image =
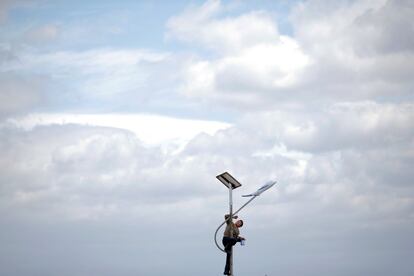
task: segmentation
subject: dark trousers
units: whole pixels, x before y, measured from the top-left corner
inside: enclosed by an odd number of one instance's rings
[[[232,251],[232,247],[240,240],[237,238],[223,237],[222,244],[223,242],[225,253],[226,251],[226,263],[225,267],[224,274],[229,275],[230,273],[230,263]]]

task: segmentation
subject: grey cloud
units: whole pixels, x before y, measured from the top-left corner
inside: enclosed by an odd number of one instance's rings
[[[341,4],[325,5],[324,1],[309,1],[300,6],[293,13],[292,20],[296,31],[294,36],[304,48],[306,53],[312,57],[313,63],[304,75],[302,90],[308,90],[310,94],[334,100],[336,98],[354,100],[387,98],[390,94],[410,98],[410,90],[413,85],[412,80],[407,73],[412,71],[413,48],[410,41],[411,35],[407,35],[400,31],[402,25],[408,33],[412,33],[411,14],[413,10],[408,1],[379,1],[375,2],[361,1],[341,2]]]
[[[147,149],[131,134],[111,129],[70,126],[39,127],[29,133],[2,131],[3,165],[3,195],[8,195],[16,203],[62,202],[70,215],[70,208],[85,204],[84,209],[72,210],[75,215],[83,210],[99,217],[100,211],[120,212],[135,199],[149,206],[163,202],[178,204],[193,197],[214,197],[220,188],[211,184],[210,178],[224,169],[228,169],[249,183],[262,183],[272,176],[282,179],[292,187],[280,188],[284,196],[314,194],[312,186],[319,183],[328,185],[347,175],[355,174],[355,178],[347,178],[352,183],[364,181],[386,184],[392,178],[404,186],[409,185],[410,174],[407,168],[412,161],[410,141],[412,128],[405,124],[406,114],[402,113],[399,119],[395,119],[390,111],[391,117],[377,118],[372,128],[363,128],[366,123],[362,118],[361,127],[356,123],[345,126],[342,120],[353,114],[354,109],[346,110],[338,118],[328,113],[318,115],[331,118],[321,122],[317,120],[313,121],[313,130],[307,139],[307,129],[295,124],[307,116],[293,120],[286,114],[247,117],[240,126],[221,131],[213,136],[203,134],[193,139],[184,150],[177,155],[168,156],[156,149]],[[389,164],[379,174],[374,173],[385,164]],[[329,152],[337,153],[337,161]],[[380,109],[372,115],[378,116]],[[126,205],[120,204],[127,198]],[[367,105],[368,113],[372,106]],[[395,144],[404,145],[396,148]],[[347,152],[356,154],[348,156]],[[346,126],[345,131],[339,131]]]
[[[213,137],[202,135],[191,141],[184,152],[198,159],[202,156],[226,156],[230,158],[237,173],[247,178],[248,183],[258,181],[265,171],[267,177],[273,176],[282,179],[290,185],[278,189],[284,199],[300,197],[335,204],[343,203],[347,208],[358,212],[358,208],[374,205],[379,209],[389,208],[397,213],[409,206],[408,218],[413,206],[411,180],[413,175],[408,168],[413,165],[411,118],[413,114],[411,105],[380,105],[372,103],[349,104],[337,105],[324,111],[279,112],[258,114],[254,113],[250,115],[236,127],[221,131]],[[382,207],[379,198],[386,200],[389,204],[383,203]]]
[[[359,149],[363,150],[380,146],[391,146],[397,143],[409,143],[413,133],[412,123],[413,109],[412,104],[381,104],[373,102],[349,102],[345,103],[338,103],[316,110],[308,110],[306,106],[292,110],[283,108],[278,111],[255,113],[247,116],[243,124],[247,129],[256,130],[254,135],[262,138],[262,142],[276,139],[291,149],[314,153],[320,151],[339,150],[349,148]]]
[[[14,206],[19,211],[37,214],[46,214],[53,209],[52,214],[76,219],[100,217],[105,214],[122,214],[126,211],[137,216],[148,211],[146,208],[162,211],[170,204],[183,209],[186,203],[191,204],[192,197],[213,196],[217,186],[211,186],[206,176],[217,173],[206,165],[200,167],[191,158],[167,156],[158,148],[147,148],[131,133],[117,129],[79,126],[75,125],[57,126],[38,127],[30,131],[15,130],[5,127],[1,128],[2,168],[1,186],[3,206]],[[32,205],[33,209],[26,209]]]
[[[365,149],[373,147],[384,146],[388,146],[395,143],[408,142],[413,133],[410,121],[413,115],[413,106],[410,104],[392,105],[369,103],[337,104],[320,116],[310,120],[306,120],[304,125],[298,125],[299,129],[288,131],[284,135],[286,142],[295,148],[295,143],[299,148],[302,146],[312,151],[312,146],[316,151],[320,145],[324,149],[330,150],[351,147]],[[292,142],[288,141],[292,138]],[[332,136],[333,132],[336,135]]]
[[[200,250],[202,258],[212,258],[210,240],[201,238],[210,236],[210,222],[219,223],[223,213],[217,206],[226,199],[215,192],[224,188],[209,177],[216,173],[207,166],[184,156],[164,156],[158,148],[145,148],[131,133],[115,129],[90,127],[74,125],[39,127],[29,131],[6,128],[1,129],[2,172],[1,177],[0,223],[3,229],[0,239],[4,245],[0,253],[1,271],[7,273],[25,274],[29,271],[46,275],[59,271],[72,275],[84,275],[101,271],[103,275],[123,274],[129,275],[138,271],[147,275],[161,275],[168,268],[177,274],[201,266],[201,260],[190,252]],[[163,266],[154,270],[153,264],[155,259],[160,259]],[[18,265],[25,257],[30,259],[25,266]],[[211,218],[211,212],[219,214],[217,222]],[[68,255],[74,254],[79,257],[70,257],[68,263]],[[200,229],[194,229],[194,224],[200,225]],[[43,250],[36,253],[35,247]],[[53,265],[44,260],[53,260]],[[212,267],[208,271],[212,272],[216,270]],[[190,261],[189,266],[182,265]],[[177,250],[184,251],[177,255]]]
[[[212,245],[212,235],[227,207],[226,189],[213,176],[227,169],[243,183],[243,187],[235,191],[235,206],[244,203],[239,194],[252,191],[269,178],[278,179],[277,186],[257,199],[253,205],[241,214],[246,223],[243,232],[249,240],[246,252],[237,248],[237,268],[244,272],[251,270],[274,274],[281,269],[292,271],[287,264],[293,259],[299,258],[305,267],[321,263],[329,255],[333,260],[346,259],[344,265],[316,266],[316,273],[330,272],[338,276],[345,267],[352,271],[352,275],[373,271],[369,256],[380,250],[372,262],[412,253],[408,247],[400,247],[409,239],[414,207],[408,167],[412,162],[412,147],[409,137],[396,141],[380,140],[369,147],[356,146],[364,129],[357,126],[350,131],[355,140],[352,147],[340,145],[330,146],[323,151],[310,149],[323,148],[324,140],[315,138],[313,147],[306,149],[300,144],[290,144],[283,150],[272,147],[290,142],[280,130],[288,129],[305,118],[329,117],[327,112],[317,115],[303,111],[301,116],[281,111],[275,114],[251,114],[231,128],[219,132],[212,136],[204,134],[195,137],[182,151],[167,155],[157,148],[145,148],[132,133],[115,129],[72,125],[39,127],[29,131],[3,128],[1,132],[2,169],[1,178],[1,222],[4,227],[0,238],[5,245],[1,254],[2,271],[11,271],[17,264],[18,258],[31,258],[26,268],[14,268],[18,273],[25,274],[29,269],[45,273],[62,270],[69,274],[86,275],[87,271],[100,272],[99,267],[106,267],[104,275],[129,275],[137,271],[150,275],[159,275],[164,270],[153,270],[152,265],[138,265],[126,256],[132,256],[147,264],[153,264],[154,258],[161,258],[174,275],[196,268],[206,262],[212,264],[200,274],[208,275],[221,268],[222,257]],[[383,113],[383,107],[364,105],[339,107],[341,116],[330,118],[330,126],[359,109],[361,114],[374,109],[376,113]],[[284,251],[283,257],[277,259],[277,266],[268,261],[248,267],[243,263],[254,257],[274,256],[275,248]],[[379,126],[370,131],[391,125],[404,125],[404,119],[378,120]],[[405,127],[395,127],[392,139],[405,136]],[[66,261],[67,254],[60,250],[80,255],[69,262],[80,267],[76,269]],[[412,268],[408,265],[398,261],[402,276]],[[350,261],[356,250],[365,261],[357,263]],[[399,238],[386,241],[382,236],[400,232]],[[31,251],[39,245],[46,248],[40,256]],[[331,130],[330,135],[332,141],[343,134]],[[47,266],[43,258],[56,260],[52,266]],[[315,129],[325,128],[315,119]],[[6,248],[14,257],[7,257]],[[373,230],[376,234],[366,238]],[[400,146],[390,147],[394,142]]]
[[[361,56],[365,55],[382,54],[393,54],[401,52],[413,52],[414,46],[414,23],[410,20],[414,15],[414,6],[411,1],[401,0],[390,0],[382,7],[377,10],[368,10],[363,14],[359,16],[355,19],[353,28],[356,34],[353,43],[356,50]]]

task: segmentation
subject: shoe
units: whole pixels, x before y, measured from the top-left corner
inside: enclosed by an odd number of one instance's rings
[[[230,272],[225,271],[223,274],[226,275],[230,275]]]

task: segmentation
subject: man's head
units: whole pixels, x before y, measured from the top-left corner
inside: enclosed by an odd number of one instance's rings
[[[243,220],[238,220],[239,221],[236,221],[235,225],[237,225],[235,226],[239,228],[243,226]]]

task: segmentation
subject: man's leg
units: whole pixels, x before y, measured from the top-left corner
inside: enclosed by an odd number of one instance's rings
[[[222,244],[223,242],[225,253],[226,251],[226,261],[223,275],[229,275],[230,273],[230,267],[231,249],[231,238],[225,237],[223,237]]]
[[[230,273],[230,264],[231,260],[232,248],[237,242],[237,239],[235,238],[223,237],[223,243],[226,254],[226,263],[224,273],[225,275],[229,275]]]
[[[232,252],[232,248],[230,247],[231,248],[227,251],[226,252],[226,263],[224,271],[224,275],[230,275],[230,265]]]

